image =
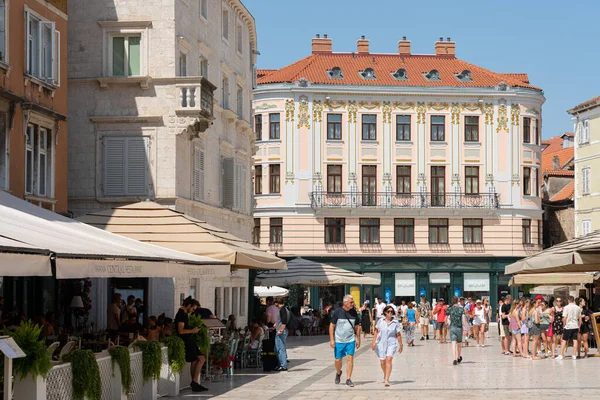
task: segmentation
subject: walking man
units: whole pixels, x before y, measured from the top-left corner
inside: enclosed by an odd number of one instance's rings
[[[342,372],[342,359],[347,356],[346,369],[346,385],[350,387],[354,387],[351,377],[353,369],[353,359],[355,352],[360,346],[360,319],[356,311],[354,301],[352,296],[348,294],[343,297],[343,307],[336,309],[333,313],[329,330],[330,344],[334,351],[336,373],[335,380],[335,384],[339,384]]]
[[[421,294],[420,298],[420,302],[418,306],[418,309],[420,316],[421,332],[422,336],[420,340],[429,340],[429,334],[428,336],[429,326],[429,318],[431,311],[431,305],[426,299],[424,294]]]
[[[510,314],[512,298],[509,294],[504,298],[504,302],[501,308],[501,328],[500,333],[502,340],[502,352],[506,355],[510,355],[510,351],[511,335],[509,327],[510,319]]]
[[[563,320],[564,328],[561,340],[561,346],[559,359],[563,359],[565,351],[569,344],[569,341],[573,341],[574,353],[573,351],[572,359],[576,361],[579,345],[578,335],[581,323],[581,308],[575,304],[575,300],[573,296],[568,296],[568,305],[563,310]]]
[[[453,304],[448,313],[449,314],[448,319],[450,327],[449,329],[452,346],[453,361],[453,365],[456,365],[462,362],[462,358],[461,354],[463,333],[463,324],[464,308],[458,304],[458,299],[456,295],[452,299],[452,304]]]
[[[388,305],[380,298],[377,298],[377,304],[375,305],[376,311],[376,319],[378,320],[384,317],[383,312],[384,308]]]
[[[445,326],[448,306],[444,304],[444,299],[440,298],[432,313],[437,315],[437,321],[438,335],[439,343],[447,343],[447,326]]]
[[[276,326],[275,349],[279,362],[279,366],[274,370],[283,372],[287,371],[287,361],[286,340],[288,335],[288,331],[286,325],[291,316],[287,314],[292,312],[284,306],[283,300],[277,300],[276,304],[279,309],[277,316]]]

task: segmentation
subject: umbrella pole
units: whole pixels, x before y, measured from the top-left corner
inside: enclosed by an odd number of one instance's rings
[[[254,301],[254,290],[257,273],[257,271],[251,268],[249,271],[248,296],[248,300],[247,298],[248,304],[248,326],[250,326],[251,322],[254,318],[254,311],[255,313],[254,306],[255,302]]]

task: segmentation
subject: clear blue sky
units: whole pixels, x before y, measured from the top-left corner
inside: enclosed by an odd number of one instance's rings
[[[357,39],[363,34],[369,39],[371,52],[390,53],[397,52],[397,41],[404,35],[411,41],[411,50],[416,53],[434,53],[434,41],[441,37],[451,37],[456,43],[457,57],[496,72],[523,72],[528,74],[532,84],[543,89],[547,100],[543,107],[543,138],[574,130],[567,109],[600,94],[600,60],[598,18],[600,14],[600,1],[584,0],[568,2],[554,0],[518,1],[463,0],[459,2],[432,0],[426,1],[374,0],[241,0],[256,19],[259,51],[258,68],[280,68],[309,55],[311,50],[311,39],[318,33],[327,33],[333,40],[333,50],[340,52],[355,51]]]

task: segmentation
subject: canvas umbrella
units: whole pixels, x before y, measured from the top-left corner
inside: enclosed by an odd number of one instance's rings
[[[273,297],[280,297],[287,296],[289,292],[287,289],[276,286],[266,287],[268,286],[254,286],[254,294],[259,297],[263,298],[272,296]]]
[[[600,275],[593,273],[541,273],[539,274],[518,274],[512,277],[509,282],[509,286],[516,286],[528,284],[539,285],[568,285],[592,283],[600,277]]]

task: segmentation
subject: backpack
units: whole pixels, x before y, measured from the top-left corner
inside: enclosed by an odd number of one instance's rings
[[[289,308],[285,307],[286,313],[286,320],[285,324],[288,331],[292,331],[297,329],[298,327],[298,321]]]

